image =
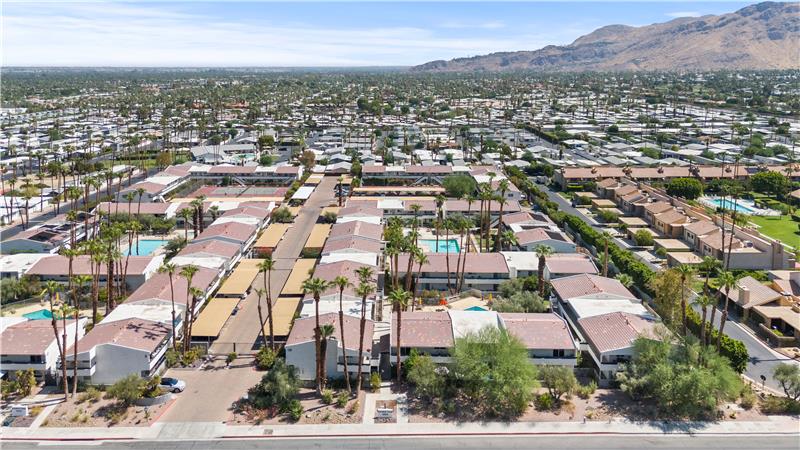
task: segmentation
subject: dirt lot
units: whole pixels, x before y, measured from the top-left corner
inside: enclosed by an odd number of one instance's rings
[[[587,421],[608,421],[616,419],[645,420],[652,418],[655,412],[652,406],[645,405],[632,401],[628,395],[619,390],[599,389],[587,399],[582,399],[574,396],[563,402],[560,410],[538,411],[531,402],[526,412],[515,421],[520,422],[560,422],[569,421],[578,422],[583,421],[585,416]],[[424,423],[475,420],[475,418],[467,417],[469,410],[459,411],[452,415],[434,414],[429,411],[427,405],[409,395],[409,422]],[[722,407],[724,414],[723,420],[752,421],[768,420],[767,416],[759,412],[757,407],[745,410],[735,404],[729,404]],[[545,393],[543,389],[537,393]]]
[[[120,405],[113,399],[100,398],[95,401],[89,400],[81,401],[80,395],[57,406],[44,421],[42,425],[49,427],[80,427],[139,426],[146,427],[154,423],[163,412],[169,408],[174,400],[160,405],[147,407],[133,406],[126,408]]]
[[[320,424],[324,423],[329,424],[361,423],[363,411],[365,392],[361,391],[358,400],[358,411],[351,413],[355,399],[351,399],[345,408],[339,408],[334,404],[329,405],[325,404],[317,397],[314,389],[302,388],[298,396],[304,411],[301,419],[297,422],[292,422],[287,415],[275,412],[263,411],[256,410],[246,407],[242,410],[235,413],[233,421],[229,423],[235,425],[258,424]]]

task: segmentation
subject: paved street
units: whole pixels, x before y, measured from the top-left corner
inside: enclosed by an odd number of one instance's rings
[[[51,219],[57,216],[55,212],[55,206],[46,205],[43,212],[35,211],[29,211],[30,226],[38,225]],[[0,240],[7,240],[24,230],[18,217],[13,224],[4,226],[0,230]],[[103,196],[108,195],[104,184],[99,190],[89,194],[89,202],[97,201],[98,195]],[[71,202],[62,202],[60,206],[58,215],[68,213],[71,209]],[[130,184],[134,184],[143,179],[146,174],[140,171],[131,177]],[[121,183],[117,182],[112,182],[112,193],[115,193]],[[129,185],[127,177],[122,180],[123,189]],[[79,210],[83,209],[82,196],[78,206]]]
[[[744,374],[749,378],[759,382],[763,375],[766,379],[766,386],[779,391],[781,387],[772,378],[773,371],[778,364],[792,361],[792,360],[774,351],[751,333],[745,330],[743,326],[729,318],[726,322],[724,332],[732,338],[742,341],[747,348],[750,358]],[[577,216],[596,229],[600,229],[590,222],[565,199],[544,185],[536,183],[536,187],[546,193],[549,199],[559,204],[560,210]],[[718,330],[721,318],[721,312],[718,308],[714,327]],[[695,310],[700,311],[696,306]]]
[[[233,363],[232,368],[226,369],[221,355],[212,364],[200,370],[172,369],[166,374],[186,381],[187,389],[161,418],[160,422],[224,422],[231,417],[230,406],[260,380],[263,373],[255,371],[251,364],[251,359],[241,358]],[[278,296],[320,213],[321,209],[333,201],[333,187],[336,183],[336,177],[325,177],[301,210],[299,215],[273,253],[277,268],[272,274],[271,286],[274,299]],[[213,354],[225,355],[233,350],[233,342],[239,355],[253,349],[260,332],[257,308],[257,295],[252,289],[247,298],[241,303],[239,312],[229,319],[209,352]],[[260,274],[254,281],[253,287],[263,287],[263,278]],[[262,305],[263,312],[266,321],[266,305]]]
[[[568,449],[594,450],[621,449],[676,449],[687,450],[724,449],[728,450],[761,449],[798,449],[798,438],[794,436],[753,437],[721,436],[610,436],[606,435],[560,436],[533,435],[529,436],[462,436],[359,438],[319,438],[297,439],[292,438],[239,440],[229,439],[206,441],[147,441],[91,443],[93,448],[112,449],[261,449],[306,450],[314,448],[335,449],[368,449],[405,450],[411,448],[416,450],[441,449]],[[40,444],[30,442],[26,443],[3,443],[4,450],[38,448]],[[66,444],[57,446],[64,449],[79,449],[87,446]],[[42,446],[52,446],[52,443],[43,443]]]
[[[334,199],[333,189],[336,183],[336,177],[325,177],[315,190],[302,208],[293,225],[280,242],[273,253],[273,258],[276,262],[276,270],[273,270],[271,287],[273,298],[277,298],[283,287],[296,260],[299,256],[323,207],[328,206]],[[234,342],[238,344],[253,344],[257,339],[259,332],[257,305],[257,297],[254,288],[240,306],[240,311],[228,321],[217,340],[218,344],[212,346],[212,352],[220,352],[227,353],[229,344]],[[254,281],[253,287],[263,287],[263,277],[259,274]],[[263,313],[266,314],[266,306],[262,305]]]

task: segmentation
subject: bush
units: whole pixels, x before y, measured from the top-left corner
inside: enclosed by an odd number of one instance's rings
[[[271,221],[278,223],[289,223],[293,222],[293,216],[290,210],[286,207],[280,207],[273,210],[271,214]]]
[[[142,398],[144,381],[138,375],[132,374],[118,381],[108,388],[107,393],[108,396],[121,402],[123,405],[128,406],[141,398]]]
[[[288,413],[291,420],[295,422],[299,421],[302,416],[303,412],[303,407],[299,400],[294,399],[289,402],[287,409],[286,407]]]
[[[371,389],[373,392],[377,392],[380,390],[381,386],[381,380],[380,375],[376,372],[372,372],[370,378],[370,385]]]
[[[231,352],[227,355],[226,359],[226,363],[229,364],[233,363],[237,358],[238,356],[236,352]]]
[[[321,395],[321,399],[323,403],[328,404],[332,404],[334,400],[334,392],[330,389],[326,389],[322,391]]]
[[[588,385],[582,385],[578,387],[576,392],[577,396],[583,399],[588,399],[596,391],[597,385],[593,379]]]
[[[779,397],[770,395],[763,399],[760,406],[761,412],[768,415],[773,415],[800,414],[800,402],[784,397]]]
[[[742,391],[739,404],[743,409],[748,410],[752,409],[756,402],[756,396],[751,387],[749,386],[745,386]]]
[[[356,400],[354,402],[350,404],[349,408],[347,409],[347,413],[351,415],[357,414],[359,410],[360,406],[359,402],[360,401]]]
[[[542,411],[548,411],[554,408],[554,400],[552,396],[548,394],[540,394],[535,397],[534,401],[534,405],[537,410]]]
[[[161,376],[156,376],[144,382],[142,389],[142,396],[145,398],[154,398],[159,396],[163,394],[164,392],[160,385],[161,380]]]
[[[257,370],[269,370],[273,365],[277,357],[277,353],[268,347],[265,346],[260,348],[255,358],[255,362]]]
[[[248,390],[248,397],[252,405],[257,409],[265,409],[275,407],[286,409],[297,394],[299,390],[299,382],[294,371],[294,368],[286,365],[283,359],[277,359],[274,364],[271,370],[265,374],[257,385]]]
[[[607,223],[613,223],[618,221],[619,215],[612,211],[605,209],[600,209],[597,214],[597,217],[601,219],[602,222]]]
[[[336,406],[339,408],[344,408],[347,404],[349,400],[349,396],[347,392],[346,391],[342,391],[337,395],[336,400]]]
[[[636,231],[633,235],[633,239],[637,246],[644,247],[649,247],[654,245],[654,239],[651,233],[650,233],[645,229]]]
[[[85,392],[81,393],[78,397],[77,403],[82,403],[87,402],[94,403],[100,400],[102,393],[97,388],[93,387],[88,387]]]
[[[24,370],[16,372],[16,378],[17,387],[16,391],[20,396],[25,397],[29,396],[36,385],[35,373],[31,368]]]
[[[699,180],[692,178],[676,178],[667,183],[666,190],[667,194],[677,197],[681,197],[690,200],[694,200],[703,194],[703,186]]]

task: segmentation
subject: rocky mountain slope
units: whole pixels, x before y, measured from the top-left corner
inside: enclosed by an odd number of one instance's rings
[[[781,69],[800,68],[800,3],[765,2],[745,7],[732,13],[715,16],[711,15],[693,18],[679,18],[668,22],[639,27],[612,25],[600,28],[566,46],[549,46],[533,51],[504,52],[447,61],[439,60],[412,67],[411,71],[432,72],[511,71],[515,70],[560,71],[694,70],[745,69]]]

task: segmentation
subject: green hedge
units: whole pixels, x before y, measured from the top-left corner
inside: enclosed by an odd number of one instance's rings
[[[532,197],[536,205],[555,222],[562,227],[566,225],[575,232],[580,234],[585,243],[594,246],[599,252],[603,247],[602,234],[587,224],[577,216],[567,214],[559,210],[559,205],[549,200],[545,193],[544,193],[528,182],[524,187]],[[615,244],[609,243],[608,250],[610,259],[622,273],[626,273],[632,277],[636,286],[649,295],[654,295],[650,282],[656,274],[646,265],[635,258],[631,252],[622,249]],[[719,353],[730,360],[732,368],[741,374],[746,368],[749,356],[746,346],[741,342],[723,334]],[[701,316],[691,309],[687,307],[687,317],[688,327],[694,334],[699,336],[701,325]],[[717,330],[710,329],[711,342],[716,342],[719,334]]]

